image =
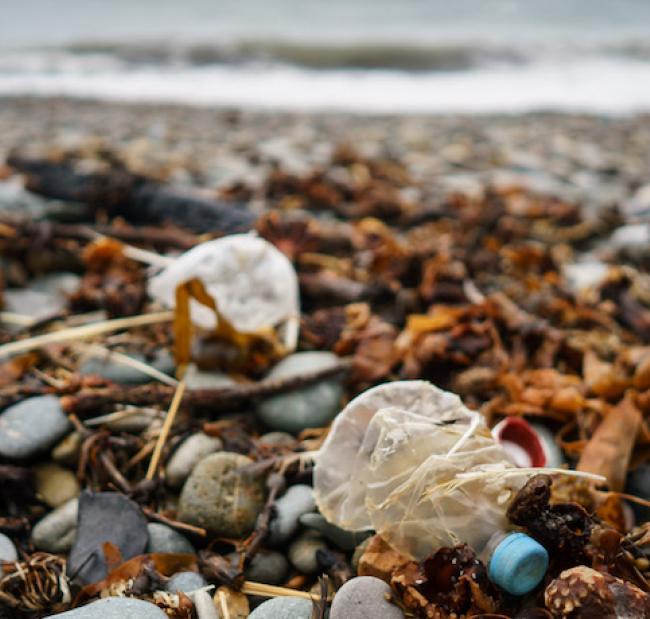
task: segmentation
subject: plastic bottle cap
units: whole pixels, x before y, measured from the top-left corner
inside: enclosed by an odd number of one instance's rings
[[[528,535],[521,533],[511,533],[504,538],[494,550],[488,564],[488,576],[497,585],[512,595],[523,595],[533,590],[543,578],[548,567],[549,558],[546,549]]]

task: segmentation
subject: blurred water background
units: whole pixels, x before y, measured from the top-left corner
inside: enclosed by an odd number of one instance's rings
[[[114,100],[175,102],[257,108],[375,112],[512,112],[542,109],[626,114],[650,109],[650,0],[638,0],[332,0],[4,0],[0,22],[0,95],[73,96]]]

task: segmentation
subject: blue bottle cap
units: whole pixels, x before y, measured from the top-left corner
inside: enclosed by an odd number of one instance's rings
[[[512,595],[523,595],[533,590],[542,580],[548,567],[549,559],[546,549],[536,541],[524,533],[511,533],[500,542],[493,552],[488,565],[488,575],[491,581]]]

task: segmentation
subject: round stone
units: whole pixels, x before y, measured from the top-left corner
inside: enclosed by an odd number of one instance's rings
[[[9,459],[23,459],[28,458],[50,447],[70,429],[70,424],[62,409],[58,398],[51,395],[30,398],[13,405],[3,411],[0,415],[0,455]]]
[[[155,619],[168,619],[168,616],[157,606],[153,604],[139,599],[122,597],[109,597],[66,612],[45,617],[45,619]]]
[[[168,526],[160,523],[148,523],[147,527],[149,538],[147,549],[147,553],[195,553],[195,550],[187,538],[180,533]]]
[[[95,374],[113,382],[121,384],[142,384],[153,381],[153,377],[137,368],[119,361],[108,355],[104,357],[94,356],[89,358],[81,364],[78,370],[80,374],[85,375]],[[152,360],[139,353],[129,353],[127,356],[135,360],[148,365],[164,373],[170,374],[174,372],[175,365],[168,351],[160,351],[154,355]]]
[[[279,552],[267,550],[261,550],[256,553],[244,572],[247,580],[273,585],[279,585],[284,582],[289,569],[289,564],[285,556]]]
[[[320,513],[305,513],[300,516],[299,521],[303,526],[317,531],[326,539],[332,543],[338,548],[345,551],[352,551],[365,539],[373,534],[367,531],[359,532],[347,531],[329,522]]]
[[[75,539],[78,513],[78,499],[74,498],[51,512],[39,521],[32,530],[31,539],[36,548],[43,551],[54,553],[66,553],[71,549]]]
[[[166,584],[166,590],[173,593],[178,592],[188,593],[207,586],[207,582],[200,573],[189,571],[175,573]]]
[[[183,487],[179,502],[179,520],[205,528],[215,535],[230,538],[240,538],[250,533],[254,526],[257,517],[264,507],[266,492],[264,477],[240,470],[253,462],[250,458],[234,453],[224,452],[209,455],[197,464]]]
[[[291,597],[277,597],[264,602],[259,606],[249,615],[249,619],[311,619],[313,604],[307,599]]]
[[[166,480],[168,485],[172,488],[179,488],[191,473],[196,464],[208,455],[217,452],[221,450],[223,446],[222,441],[218,438],[209,436],[201,432],[199,432],[190,436],[182,442],[172,455],[167,465],[166,472]]]
[[[259,437],[258,441],[259,443],[273,447],[292,449],[296,445],[297,439],[292,435],[287,432],[269,432]]]
[[[58,443],[54,447],[51,452],[51,456],[54,461],[60,464],[74,467],[77,463],[81,450],[83,439],[80,433],[75,430],[67,435]]]
[[[316,558],[316,552],[320,549],[327,549],[327,545],[319,535],[312,531],[309,531],[304,533],[289,546],[288,556],[291,563],[299,572],[308,575],[313,575],[317,574],[321,571]]]
[[[345,583],[335,595],[331,608],[330,619],[404,619],[404,614],[400,608],[390,603],[386,597],[392,595],[389,585],[377,578],[369,576],[361,576],[352,579]]]
[[[258,407],[257,411],[261,420],[272,430],[296,433],[311,427],[322,427],[328,424],[339,411],[342,394],[342,385],[338,378],[328,378],[299,389],[276,395],[263,401]],[[268,379],[286,379],[294,376],[312,373],[335,366],[338,362],[338,357],[330,352],[319,351],[317,352],[302,352],[293,354],[279,362],[268,375]]]
[[[270,545],[277,545],[282,544],[289,540],[294,535],[298,528],[299,524],[299,519],[302,515],[315,510],[315,501],[312,487],[304,484],[298,484],[288,488],[284,494],[275,502],[275,516],[270,523],[268,540]]]
[[[0,562],[13,562],[17,561],[18,557],[16,548],[11,539],[7,536],[1,533],[0,534]],[[0,576],[3,572],[3,569],[0,565]]]
[[[79,495],[80,487],[76,476],[69,470],[55,464],[45,464],[35,468],[34,472],[35,476],[35,486],[37,497],[51,507],[56,508],[60,506]]]
[[[193,363],[188,365],[184,377],[187,390],[204,389],[216,389],[235,385],[236,381],[226,374],[216,371],[202,371]]]

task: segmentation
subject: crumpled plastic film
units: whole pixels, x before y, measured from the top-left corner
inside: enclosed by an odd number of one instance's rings
[[[198,278],[218,304],[219,310],[240,333],[251,333],[263,328],[276,326],[292,317],[299,316],[299,291],[296,273],[288,258],[267,241],[252,234],[237,234],[202,243],[178,257],[149,282],[149,294],[169,307],[175,307],[176,286],[193,278]],[[214,313],[207,308],[192,300],[191,305],[192,322],[206,329],[213,329],[216,325]]]
[[[354,399],[339,415],[317,458],[314,480],[315,494],[320,511],[330,522],[349,530],[373,529],[398,551],[419,561],[439,547],[467,543],[479,553],[495,532],[507,528],[505,513],[508,503],[528,477],[513,467],[500,445],[494,440],[482,416],[466,408],[455,394],[443,391],[425,381],[400,381],[373,388]]]

